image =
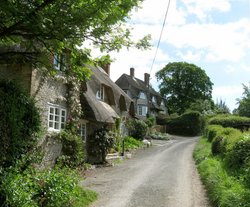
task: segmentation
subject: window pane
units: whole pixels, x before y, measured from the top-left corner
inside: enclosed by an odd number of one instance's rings
[[[49,127],[52,128],[53,128],[53,122],[49,122]]]
[[[55,122],[55,129],[59,129],[59,123],[57,122]]]
[[[55,116],[55,121],[59,122],[59,116]]]
[[[53,121],[55,119],[53,117],[55,116],[51,115],[49,117],[49,121]]]
[[[55,108],[55,114],[58,115],[59,115],[59,108]]]
[[[66,113],[64,109],[63,111],[62,109],[61,114],[64,118],[66,114]]]
[[[53,114],[54,112],[54,108],[50,107],[50,113]]]

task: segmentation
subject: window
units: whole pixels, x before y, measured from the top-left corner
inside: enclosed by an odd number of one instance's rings
[[[97,91],[96,96],[98,99],[103,100],[104,100],[104,87],[101,85],[99,90]]]
[[[138,105],[138,115],[142,116],[146,116],[148,111],[148,107],[144,105]]]
[[[156,98],[154,95],[152,98],[152,102],[155,103],[157,103]]]
[[[66,109],[63,107],[58,105],[50,104],[49,103],[48,110],[49,108],[48,119],[48,130],[51,131],[59,131],[65,127],[66,119]]]
[[[161,102],[161,106],[165,106],[163,99]]]
[[[79,134],[84,142],[86,142],[86,132],[87,128],[86,127],[86,123],[80,123],[79,130]]]
[[[139,97],[141,99],[146,99],[146,94],[144,92],[140,92]]]
[[[53,58],[53,64],[55,69],[58,70],[64,70],[65,66],[65,56],[63,55],[55,54]]]

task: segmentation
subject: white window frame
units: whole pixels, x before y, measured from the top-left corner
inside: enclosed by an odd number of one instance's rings
[[[142,104],[138,105],[138,115],[142,116],[146,116],[148,112],[148,107],[145,105],[140,105]]]
[[[61,66],[60,61],[60,55],[58,54],[54,54],[53,59],[53,63],[54,67],[56,70],[60,70]]]
[[[155,103],[157,103],[157,101],[155,96],[152,97],[152,102]]]
[[[82,138],[83,142],[86,142],[87,134],[87,126],[86,122],[80,122],[79,127],[79,136]]]
[[[65,127],[67,116],[67,111],[65,107],[59,105],[48,103],[48,131],[52,131],[59,132]]]
[[[96,94],[96,98],[100,100],[104,100],[104,88],[102,84]]]
[[[140,92],[139,94],[139,98],[142,99],[146,100],[147,99],[146,94],[145,92]]]

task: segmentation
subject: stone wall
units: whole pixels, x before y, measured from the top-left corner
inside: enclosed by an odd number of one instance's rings
[[[30,64],[25,64],[27,65],[21,64],[0,64],[0,79],[9,80],[13,80],[19,84],[29,93],[30,93],[31,79],[32,72],[32,68]]]
[[[48,118],[48,103],[55,104],[65,107],[67,110],[67,99],[66,101],[67,93],[67,87],[65,78],[61,75],[57,75],[54,77],[49,77],[51,76],[44,77],[40,71],[38,70],[33,70],[32,76],[31,79],[31,96],[34,97],[36,101],[36,105],[39,109],[41,114],[44,127],[47,128]]]

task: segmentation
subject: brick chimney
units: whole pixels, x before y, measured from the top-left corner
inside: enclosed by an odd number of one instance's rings
[[[101,66],[104,71],[108,74],[109,77],[110,75],[110,63],[109,63],[105,65],[103,65]]]
[[[144,82],[148,88],[149,85],[150,75],[151,74],[146,73],[144,73]]]
[[[134,73],[135,69],[134,68],[130,68],[130,75],[133,79],[134,76]]]

